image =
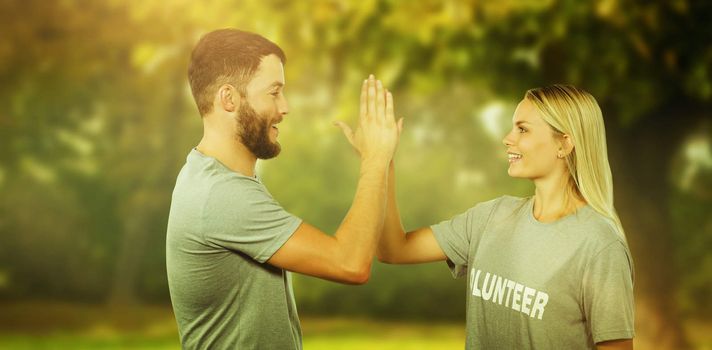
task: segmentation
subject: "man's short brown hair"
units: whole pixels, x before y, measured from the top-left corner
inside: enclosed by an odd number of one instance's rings
[[[192,52],[188,72],[189,83],[201,117],[212,111],[214,95],[222,84],[229,84],[234,85],[242,96],[246,96],[246,86],[254,75],[263,57],[273,54],[279,57],[284,65],[286,57],[280,46],[257,34],[235,29],[221,29],[209,33],[203,36],[196,45]]]

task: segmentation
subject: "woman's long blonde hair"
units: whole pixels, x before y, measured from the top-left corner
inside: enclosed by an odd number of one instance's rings
[[[601,109],[593,96],[584,90],[568,85],[555,85],[546,87],[531,89],[526,92],[525,98],[534,104],[543,118],[551,127],[556,137],[561,138],[564,134],[569,135],[574,147],[572,151],[565,158],[570,175],[566,190],[568,194],[575,196],[586,201],[591,208],[613,221],[620,235],[625,243],[625,233],[614,206],[612,176],[607,154],[605,129]]]

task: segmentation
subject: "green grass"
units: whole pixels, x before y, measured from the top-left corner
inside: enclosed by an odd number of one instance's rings
[[[168,338],[164,337],[147,337],[127,335],[122,335],[103,337],[94,337],[81,334],[61,333],[40,336],[22,335],[14,335],[0,334],[0,349],[11,349],[15,350],[30,349],[122,349],[180,349],[180,345],[178,341],[172,337]]]
[[[35,349],[180,349],[177,330],[171,309],[165,306],[119,307],[110,308],[99,306],[55,303],[28,303],[0,304],[0,349],[10,349],[14,350]],[[440,323],[388,322],[363,319],[302,317],[303,345],[306,350],[334,350],[369,349],[377,350],[459,349],[464,347],[464,323]]]
[[[456,349],[464,347],[464,334],[459,333],[460,326],[449,326],[445,329],[441,326],[435,327],[439,330],[420,332],[427,329],[420,325],[400,324],[379,325],[379,332],[372,330],[368,327],[364,328],[360,321],[354,321],[349,330],[342,330],[335,332],[304,332],[304,349],[324,350],[379,349],[387,350],[424,349]],[[180,349],[176,333],[159,335],[133,334],[118,334],[112,331],[104,334],[94,334],[83,332],[56,332],[41,335],[25,334],[12,334],[0,333],[0,349],[154,349]],[[303,326],[308,327],[308,321],[304,321]],[[328,320],[320,320],[317,322],[328,322]]]
[[[170,306],[157,306],[109,307],[97,305],[39,302],[0,303],[0,350],[49,349],[180,349],[177,329]],[[302,317],[303,340],[304,350],[351,350],[361,349],[378,350],[463,349],[465,340],[465,323],[379,321],[366,319],[311,317]],[[712,350],[712,323],[708,320],[688,320],[684,327],[694,349]],[[636,349],[653,348],[648,339],[636,338]]]
[[[392,349],[397,350],[414,349],[455,349],[464,347],[464,327],[460,325],[445,325],[427,326],[419,324],[401,323],[387,323],[340,319],[336,320],[306,318],[302,323],[304,330],[304,348],[318,350],[322,349],[337,350],[364,349]],[[95,328],[90,330],[69,332],[65,331],[54,331],[42,334],[22,333],[0,333],[0,349],[169,349],[180,349],[176,330],[156,333],[151,331],[139,332],[121,332],[120,330]]]
[[[367,320],[341,319],[319,319],[305,318],[302,323],[304,336],[304,348],[308,350],[314,349],[318,350],[325,349],[339,350],[364,349],[402,350],[409,349],[415,350],[426,349],[459,349],[464,348],[465,337],[464,324],[456,323],[434,323],[430,324],[406,322],[387,322]]]

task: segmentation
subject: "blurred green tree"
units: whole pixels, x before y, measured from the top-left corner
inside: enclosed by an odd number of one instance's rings
[[[503,194],[528,195],[532,186],[506,177],[501,141],[513,108],[527,88],[563,82],[589,89],[602,105],[607,126],[618,208],[634,254],[640,335],[655,340],[659,348],[685,346],[673,297],[679,282],[689,277],[690,296],[710,289],[712,282],[671,262],[679,252],[671,244],[688,247],[709,231],[709,219],[698,213],[696,234],[677,236],[686,208],[710,208],[709,181],[698,181],[698,191],[677,195],[674,164],[691,136],[709,128],[712,58],[710,4],[693,1],[631,3],[607,0],[597,2],[561,1],[381,1],[243,2],[219,0],[200,2],[71,2],[9,1],[0,3],[0,149],[0,276],[0,294],[6,297],[59,297],[120,303],[167,299],[163,247],[166,220],[173,182],[187,152],[200,138],[200,123],[184,76],[191,47],[201,34],[218,27],[237,27],[258,32],[279,43],[287,53],[287,92],[292,111],[280,133],[285,149],[279,159],[260,164],[264,181],[287,209],[332,233],[348,209],[358,166],[341,134],[330,124],[333,119],[354,120],[359,82],[368,73],[377,73],[395,93],[398,113],[408,118],[398,157],[398,192],[407,228],[436,223],[481,201]],[[308,278],[298,278],[296,292],[303,310],[406,317],[463,317],[461,284],[450,280],[444,266],[396,267],[377,265],[372,284],[361,288],[343,287]],[[684,255],[684,262],[693,264],[710,255],[704,252]]]

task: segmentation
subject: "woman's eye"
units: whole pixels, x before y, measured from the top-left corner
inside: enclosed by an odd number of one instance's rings
[[[520,129],[519,127],[520,133],[526,132],[526,130],[520,127]]]

